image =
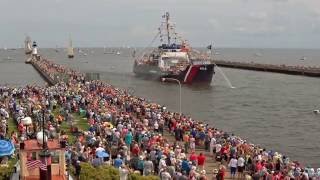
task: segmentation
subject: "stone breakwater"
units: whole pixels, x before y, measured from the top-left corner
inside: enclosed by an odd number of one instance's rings
[[[224,164],[228,164],[232,167],[237,168],[239,175],[244,168],[246,176],[261,177],[272,177],[280,179],[285,178],[298,178],[308,175],[312,177],[318,175],[313,168],[304,167],[298,162],[292,161],[287,157],[277,152],[271,150],[267,150],[251,143],[237,136],[195,120],[190,117],[174,112],[167,111],[165,107],[131,95],[126,92],[100,81],[86,81],[83,75],[70,69],[43,59],[31,63],[36,64],[38,71],[50,79],[59,79],[61,74],[69,78],[66,84],[57,85],[50,89],[56,91],[64,91],[52,94],[60,94],[60,98],[68,110],[77,112],[82,111],[88,112],[88,123],[90,123],[90,129],[84,132],[85,139],[89,140],[86,142],[78,142],[79,147],[91,147],[88,142],[102,142],[106,143],[105,149],[111,148],[108,152],[115,161],[112,164],[116,167],[118,162],[125,163],[128,151],[131,159],[136,159],[139,163],[141,160],[144,164],[153,163],[154,169],[145,171],[163,175],[188,176],[192,179],[193,176],[199,178],[210,175],[214,172],[223,177],[225,172]],[[204,163],[202,155],[196,155],[192,152],[200,152],[206,155]],[[135,170],[142,170],[137,166],[134,164],[129,167]],[[103,121],[104,117],[108,122],[112,116],[111,125]],[[73,148],[80,153],[81,150],[77,146]],[[61,81],[52,81],[53,84],[59,82]],[[119,150],[114,153],[113,148]],[[103,149],[99,144],[97,148]],[[121,150],[122,154],[117,154]],[[234,167],[236,163],[239,167]],[[142,172],[145,173],[144,167]]]
[[[252,63],[242,62],[237,62],[218,60],[213,61],[219,66],[224,67],[241,69],[259,71],[271,72],[287,74],[294,75],[298,75],[314,77],[320,77],[320,68],[318,67],[314,67],[294,66],[282,65],[264,64],[256,63],[250,62]]]

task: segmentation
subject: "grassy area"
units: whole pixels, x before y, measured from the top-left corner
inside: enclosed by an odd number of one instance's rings
[[[72,114],[74,118],[75,123],[79,129],[84,130],[88,130],[89,126],[88,121],[87,123],[87,118],[86,118],[82,116],[78,113],[72,113]]]
[[[11,116],[8,121],[8,125],[9,131],[8,133],[11,133],[13,131],[18,132],[17,125],[13,118]]]
[[[72,114],[74,118],[74,125],[79,129],[84,130],[88,130],[89,126],[87,122],[87,119],[79,114],[80,113],[72,113]],[[68,135],[68,142],[69,144],[73,144],[77,138],[72,134],[70,125],[65,121],[62,121],[60,128],[65,132],[66,132],[66,135]],[[60,114],[59,109],[60,111],[60,106],[53,111],[53,113],[55,117],[59,115]]]

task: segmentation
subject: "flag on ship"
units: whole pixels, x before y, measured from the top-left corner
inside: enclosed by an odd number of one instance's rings
[[[213,44],[209,45],[208,44],[207,49],[211,50],[212,49],[212,45]]]

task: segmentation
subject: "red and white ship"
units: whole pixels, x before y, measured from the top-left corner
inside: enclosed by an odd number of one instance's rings
[[[170,23],[169,19],[170,17],[168,11],[163,17],[165,22],[162,22],[157,35],[155,38],[160,37],[160,41],[163,42],[165,37],[166,42],[156,48],[147,53],[145,53],[140,57],[136,58],[134,63],[133,72],[138,76],[155,79],[161,80],[163,78],[171,78],[178,79],[182,83],[192,84],[195,83],[201,83],[210,84],[214,73],[214,64],[211,58],[207,54],[203,54],[191,48],[186,41],[179,37],[175,30],[174,26]]]

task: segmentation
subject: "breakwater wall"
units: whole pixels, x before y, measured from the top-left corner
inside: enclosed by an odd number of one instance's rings
[[[257,63],[237,62],[218,60],[214,60],[215,64],[221,67],[234,68],[239,69],[250,70],[259,71],[270,72],[286,74],[294,75],[298,75],[314,77],[320,77],[320,68],[318,67],[314,67],[294,66],[282,65],[262,64]]]
[[[50,77],[49,74],[45,73],[40,67],[37,63],[37,61],[36,60],[32,60],[30,63],[38,72],[49,85],[54,85],[58,82],[53,79],[55,78]]]

